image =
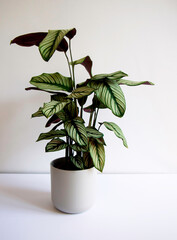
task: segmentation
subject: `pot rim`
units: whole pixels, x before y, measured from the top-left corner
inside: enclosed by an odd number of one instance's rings
[[[55,159],[50,162],[50,166],[55,169],[58,170],[69,172],[77,172],[86,171],[96,168],[94,166],[90,168],[84,169],[74,169],[76,170],[65,169],[59,168],[54,166],[54,162],[55,163],[60,159],[65,159],[65,157],[63,157]]]

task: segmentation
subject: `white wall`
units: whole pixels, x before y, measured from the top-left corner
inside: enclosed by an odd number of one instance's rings
[[[0,106],[1,110],[0,127],[0,154],[0,172],[49,172],[49,161],[63,154],[59,152],[53,154],[44,152],[45,142],[34,143],[40,132],[48,131],[44,128],[45,120],[41,118],[30,119],[31,113],[35,112],[42,103],[48,101],[46,94],[38,92],[27,92],[23,89],[28,86],[31,77],[46,72],[54,72],[58,71],[65,75],[68,74],[63,55],[59,53],[55,54],[48,64],[42,60],[36,47],[28,48],[23,48],[16,45],[9,45],[11,39],[24,33],[76,27],[78,35],[73,39],[74,58],[78,59],[89,54],[94,63],[93,74],[122,70],[129,74],[129,80],[148,80],[154,82],[155,86],[123,87],[127,102],[127,111],[123,119],[114,118],[109,110],[100,114],[100,120],[115,121],[122,129],[128,141],[129,149],[125,149],[119,139],[105,129],[105,139],[107,143],[105,172],[177,172],[177,93],[177,1],[173,0],[92,0],[88,1],[78,0],[1,0],[0,5],[1,57],[1,83]],[[83,81],[87,76],[82,68],[78,67],[77,81]]]

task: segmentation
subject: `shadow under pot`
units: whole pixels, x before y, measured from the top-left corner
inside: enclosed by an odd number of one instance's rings
[[[52,200],[54,207],[63,212],[70,213],[80,213],[85,211],[89,209],[94,204],[96,197],[96,177],[97,173],[95,167],[91,168],[82,170],[66,170],[62,163],[66,162],[64,157],[51,161],[51,194]]]

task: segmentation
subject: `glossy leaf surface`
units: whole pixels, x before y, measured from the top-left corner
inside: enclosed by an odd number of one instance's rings
[[[72,81],[70,77],[66,77],[62,75],[61,74],[57,72],[52,74],[44,73],[38,76],[33,77],[30,81],[31,84],[39,88],[39,89],[48,90],[54,90],[56,91],[61,90],[71,92],[72,90]]]
[[[44,103],[44,105],[42,109],[43,114],[48,118],[49,117],[52,115],[57,113],[63,109],[69,102],[70,101],[60,102],[56,101],[52,101],[48,103]]]
[[[108,129],[114,132],[117,137],[121,139],[122,139],[124,146],[128,148],[127,142],[125,137],[122,131],[118,125],[112,122],[103,122],[104,126]]]
[[[73,31],[73,29],[67,29],[65,30],[49,30],[47,35],[39,45],[39,50],[42,57],[45,61],[48,61],[52,56],[55,51],[58,47],[61,42],[66,35],[69,34],[70,31]],[[73,35],[69,36],[71,38],[72,36]]]
[[[103,144],[98,143],[95,139],[90,139],[89,142],[89,151],[93,161],[93,163],[96,169],[97,169],[102,172],[104,167],[105,161],[105,152]]]
[[[92,92],[93,94],[94,89],[87,86],[83,86],[83,87],[76,88],[75,91],[74,89],[70,95],[69,94],[67,98],[75,98],[77,99],[82,98],[86,96],[89,96]]]
[[[48,152],[52,152],[61,150],[65,149],[68,145],[66,142],[58,138],[59,139],[54,139],[49,142],[46,146],[45,151]]]
[[[107,107],[113,112],[113,114],[119,117],[121,117],[124,115],[126,108],[126,104],[124,95],[119,85],[115,82],[115,83],[111,81],[92,81],[91,80],[90,85],[92,88],[95,88],[95,92],[99,100]]]
[[[84,169],[83,159],[78,155],[74,156],[71,156],[70,158],[72,163],[79,169]]]
[[[67,134],[66,130],[62,129],[60,130],[52,130],[48,132],[44,133],[42,133],[40,134],[38,139],[36,140],[38,141],[51,139],[55,138],[62,137],[66,136]]]
[[[64,123],[64,126],[69,136],[77,143],[82,146],[86,146],[88,144],[88,140],[87,136],[86,129],[83,122],[78,119],[75,119],[68,121]]]
[[[147,81],[143,81],[137,82],[139,81],[133,81],[122,79],[121,79],[116,82],[120,85],[134,86],[143,85],[155,85],[151,82]]]

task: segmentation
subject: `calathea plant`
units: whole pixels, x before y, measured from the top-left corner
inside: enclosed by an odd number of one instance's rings
[[[84,169],[94,167],[100,171],[103,171],[105,160],[105,142],[100,127],[105,126],[108,130],[113,131],[116,136],[122,140],[125,147],[127,147],[127,143],[122,131],[116,123],[104,121],[98,123],[98,129],[96,126],[99,110],[107,108],[117,117],[121,117],[124,115],[126,108],[125,98],[120,85],[136,86],[142,84],[152,85],[152,83],[147,81],[141,82],[135,82],[123,79],[129,75],[121,71],[105,74],[92,75],[92,61],[89,56],[84,57],[78,60],[73,60],[71,46],[71,40],[76,34],[76,28],[67,30],[50,30],[48,32],[39,32],[22,35],[12,40],[10,44],[15,43],[21,46],[29,47],[34,45],[38,46],[41,55],[44,61],[49,61],[55,51],[63,52],[66,58],[66,63],[68,67],[70,76],[64,76],[60,73],[45,73],[31,78],[30,82],[34,87],[25,88],[28,90],[37,90],[45,92],[50,95],[50,101],[41,106],[38,111],[32,114],[32,118],[44,116],[48,119],[46,127],[54,126],[51,130],[45,133],[41,133],[36,141],[49,140],[45,148],[46,152],[60,151],[65,148],[65,161],[63,167],[65,169]],[[89,75],[88,79],[80,83],[76,84],[75,75],[75,66],[79,64],[84,66]],[[89,114],[89,120],[87,124],[83,118],[84,114]],[[88,106],[87,99],[92,94],[92,104]]]

